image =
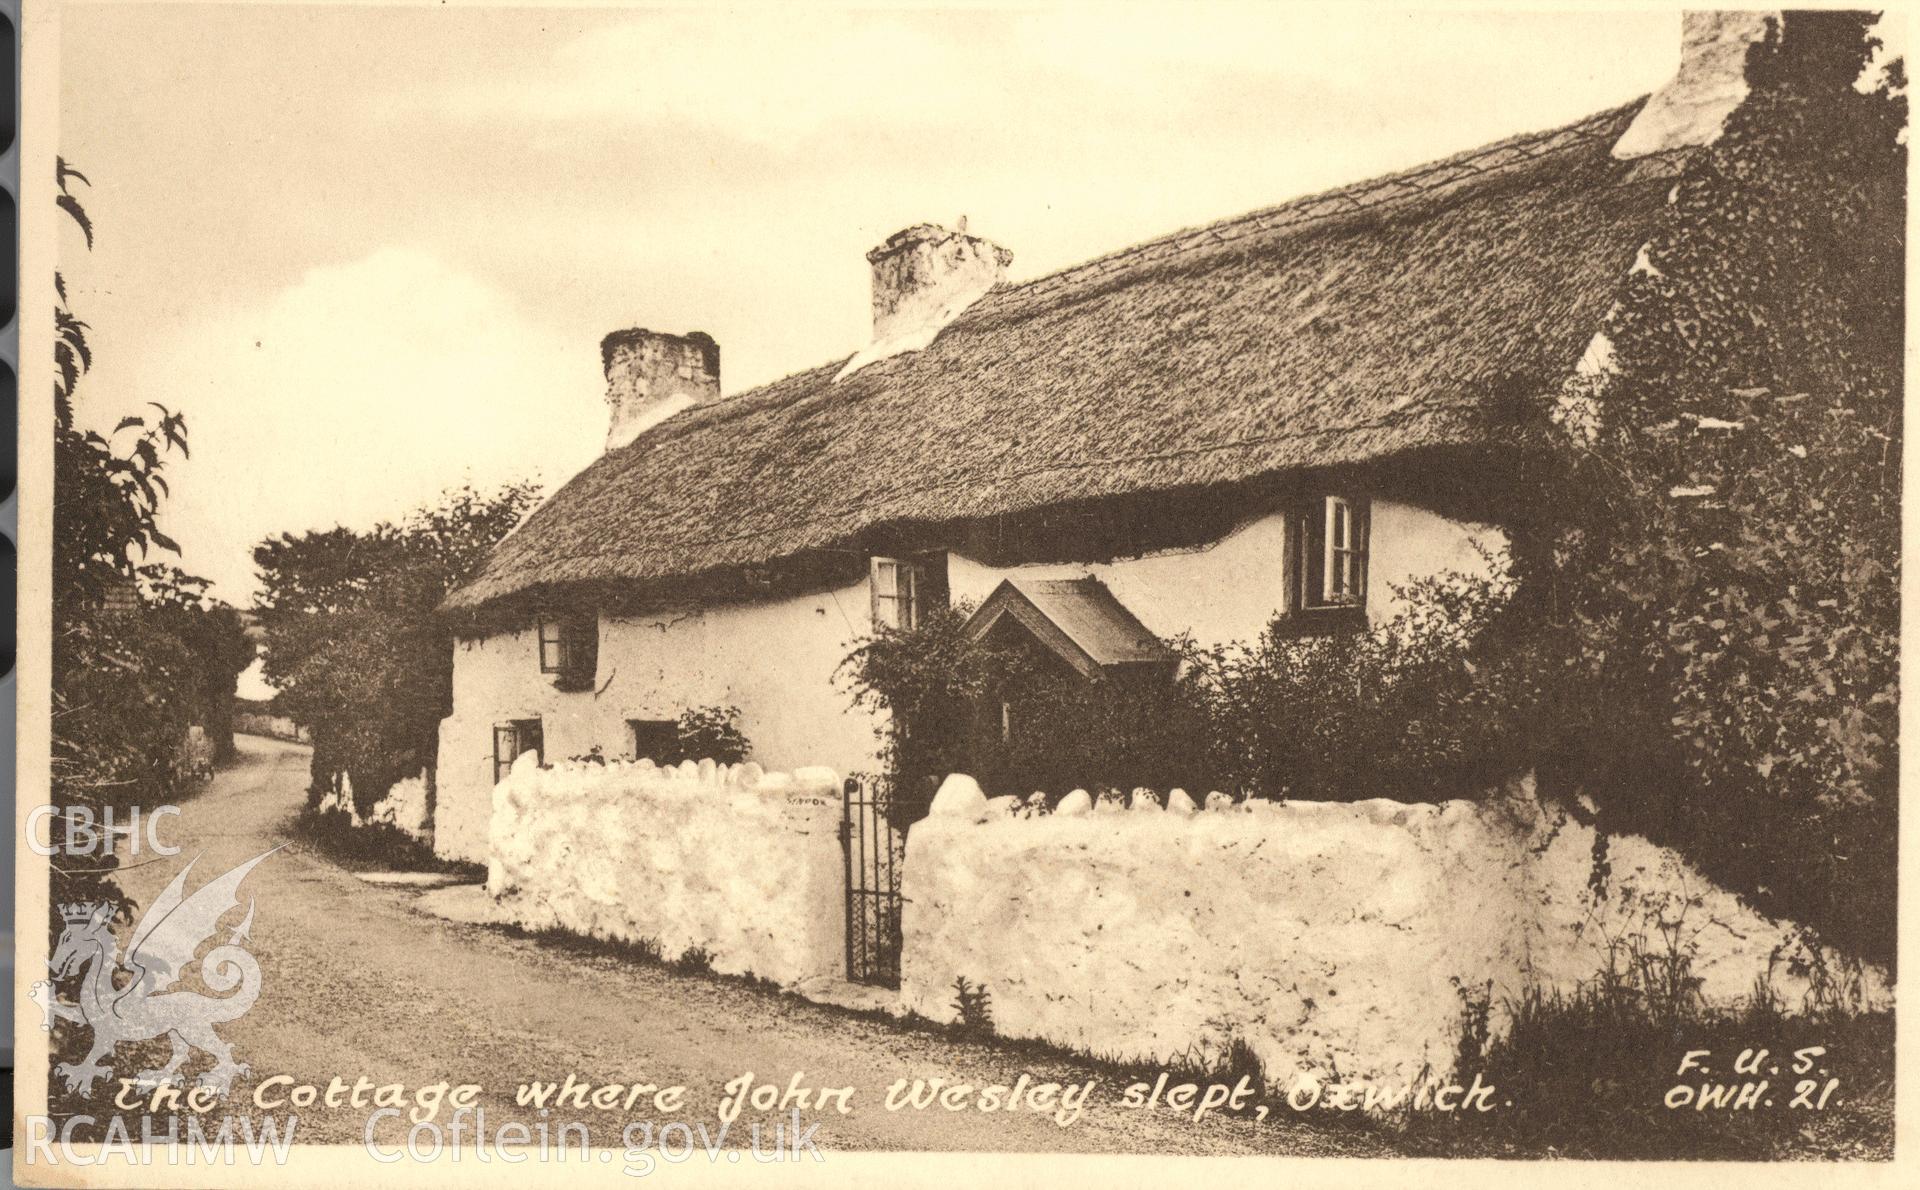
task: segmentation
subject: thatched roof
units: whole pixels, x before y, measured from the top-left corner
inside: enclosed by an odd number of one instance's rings
[[[751,567],[826,549],[855,549],[874,531],[1003,517],[1065,502],[1241,482],[1305,467],[1340,466],[1485,440],[1488,407],[1515,392],[1548,393],[1572,368],[1610,305],[1672,182],[1658,161],[1614,162],[1608,150],[1638,108],[1638,102],[1549,133],[1520,137],[1421,168],[1158,240],[1027,283],[999,286],[953,321],[927,349],[879,361],[834,384],[842,359],[671,418],[585,468],[498,547],[477,577],[447,600],[449,611],[538,597],[585,582],[603,589]]]

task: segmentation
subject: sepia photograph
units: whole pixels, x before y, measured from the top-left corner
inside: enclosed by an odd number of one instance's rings
[[[1131,3],[931,6],[27,2],[23,14],[21,527],[13,1179],[27,1186],[621,1184],[653,1176],[840,1184],[1271,1181],[1726,1179],[1891,1185],[1895,1163],[1908,90],[1904,11]]]

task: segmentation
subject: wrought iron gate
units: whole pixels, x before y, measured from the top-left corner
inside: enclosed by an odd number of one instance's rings
[[[846,917],[845,943],[848,980],[893,988],[899,987],[902,932],[900,878],[904,852],[904,837],[889,821],[889,800],[884,783],[869,777],[855,776],[844,782],[841,839],[845,861]]]

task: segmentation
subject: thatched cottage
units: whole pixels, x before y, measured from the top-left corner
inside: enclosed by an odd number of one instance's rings
[[[1712,139],[1744,93],[1744,49],[1764,28],[1754,13],[1689,16],[1680,75],[1652,98],[1397,174],[1145,243],[1024,284],[1003,280],[1012,254],[963,228],[909,227],[871,251],[873,340],[854,354],[747,392],[722,396],[719,346],[705,335],[618,331],[602,343],[611,421],[605,452],[514,531],[444,609],[457,620],[453,712],[441,725],[435,846],[450,857],[483,857],[491,787],[518,753],[647,755],[686,707],[735,704],[758,758],[770,767],[825,765],[847,772],[872,766],[877,726],[833,682],[851,643],[879,624],[913,624],[935,606],[965,599],[1025,630],[1084,674],[1154,659],[1150,637],[1187,633],[1203,643],[1252,639],[1277,614],[1306,631],[1335,631],[1391,614],[1396,585],[1439,570],[1476,568],[1513,500],[1495,442],[1519,401],[1559,391],[1580,368],[1604,365],[1600,326],[1670,190],[1681,152]]]

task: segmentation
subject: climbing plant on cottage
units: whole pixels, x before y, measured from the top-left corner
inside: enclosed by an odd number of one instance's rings
[[[1748,55],[1749,99],[1729,117],[1723,137],[1687,164],[1606,328],[1615,367],[1596,387],[1598,419],[1576,434],[1541,410],[1531,477],[1544,495],[1514,533],[1520,600],[1505,665],[1486,680],[1511,685],[1538,708],[1537,760],[1547,787],[1591,796],[1607,825],[1676,842],[1714,877],[1885,957],[1892,955],[1897,783],[1898,613],[1906,103],[1899,64],[1871,91],[1855,88],[1875,44],[1860,13],[1788,13]]]

